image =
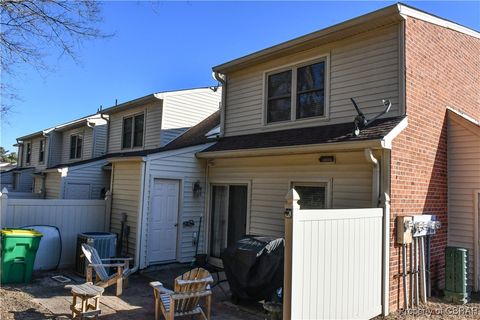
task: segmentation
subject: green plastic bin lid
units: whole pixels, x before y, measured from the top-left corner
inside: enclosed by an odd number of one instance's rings
[[[3,236],[22,237],[41,237],[44,235],[43,234],[33,229],[9,229],[8,228],[0,230],[0,234]]]

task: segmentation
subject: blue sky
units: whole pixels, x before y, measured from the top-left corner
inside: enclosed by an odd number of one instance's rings
[[[106,40],[98,40],[86,43],[78,51],[80,62],[75,62],[55,51],[49,52],[46,61],[55,70],[50,73],[40,73],[28,67],[22,68],[11,82],[23,100],[16,102],[14,109],[2,124],[0,145],[12,150],[16,137],[33,132],[96,112],[99,106],[107,107],[113,105],[116,99],[121,103],[153,92],[212,85],[217,83],[211,78],[211,67],[244,55],[395,3],[391,1],[346,2],[163,2],[154,4],[143,2],[103,2],[104,23],[100,26],[108,33],[114,32],[115,36]],[[404,1],[407,4],[480,31],[480,1],[460,2],[438,2]]]

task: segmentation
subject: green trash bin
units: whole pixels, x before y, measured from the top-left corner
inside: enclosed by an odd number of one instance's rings
[[[1,239],[1,282],[2,284],[11,283],[28,283],[31,279],[36,254],[42,235],[41,233],[32,229],[0,229]]]

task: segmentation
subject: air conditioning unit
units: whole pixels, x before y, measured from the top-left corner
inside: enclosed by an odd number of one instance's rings
[[[78,234],[77,238],[76,257],[75,269],[76,273],[80,275],[85,276],[86,264],[86,260],[83,254],[81,246],[83,243],[87,243],[96,249],[101,259],[112,258],[116,256],[116,250],[117,236],[115,233],[101,232],[86,232]]]

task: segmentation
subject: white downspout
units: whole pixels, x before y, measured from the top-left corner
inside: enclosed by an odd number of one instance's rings
[[[373,164],[372,183],[372,207],[376,208],[379,204],[379,200],[380,180],[380,167],[378,159],[375,158],[371,149],[365,149],[364,152],[366,159],[368,162]]]
[[[225,110],[227,94],[227,90],[226,88],[227,84],[226,77],[225,75],[218,72],[213,72],[213,76],[215,80],[216,80],[222,84],[222,93],[220,109],[220,133],[219,137],[223,137],[224,135],[225,123]]]
[[[205,184],[204,201],[203,224],[204,228],[203,239],[203,253],[207,255],[207,243],[209,242],[208,235],[209,230],[208,223],[207,219],[209,218],[210,197],[209,174],[210,161],[209,159],[205,159]]]
[[[373,164],[372,175],[372,207],[376,208],[380,206],[384,207],[383,228],[383,236],[382,243],[383,241],[382,256],[382,315],[386,317],[389,313],[389,276],[390,270],[389,266],[390,256],[390,247],[390,203],[389,190],[384,190],[390,185],[385,180],[383,184],[383,190],[380,196],[380,192],[381,179],[380,172],[380,162],[374,155],[372,150],[368,148],[363,151],[367,162]],[[385,162],[388,159],[384,152],[382,159],[384,162],[384,179],[387,180],[389,175],[389,171]]]
[[[137,218],[137,231],[136,244],[135,261],[134,259],[135,264],[132,269],[131,273],[135,273],[139,269],[140,259],[140,252],[142,237],[143,218],[144,202],[144,193],[145,189],[144,184],[145,184],[146,164],[145,160],[142,160],[141,164],[141,168],[140,187],[141,187],[140,194],[139,212]]]
[[[95,126],[94,122],[93,124],[87,120],[86,122],[87,126],[88,127],[92,129],[92,141],[93,141],[91,150],[90,155],[91,158],[94,158],[94,154],[96,146],[96,132],[94,128]]]

